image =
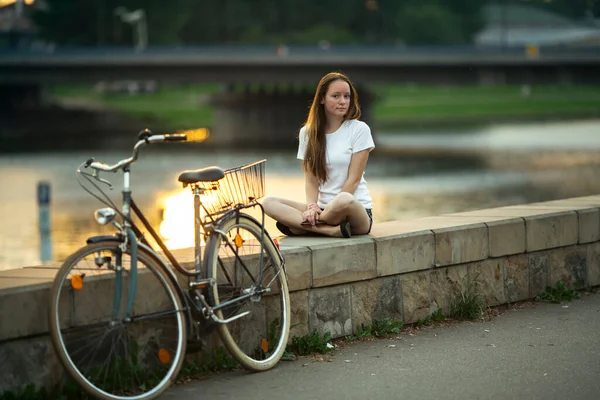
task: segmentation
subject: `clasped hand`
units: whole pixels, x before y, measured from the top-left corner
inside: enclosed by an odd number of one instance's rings
[[[304,222],[310,223],[310,225],[315,225],[322,211],[316,204],[312,204],[310,205],[309,205],[307,210],[302,213],[302,215]]]

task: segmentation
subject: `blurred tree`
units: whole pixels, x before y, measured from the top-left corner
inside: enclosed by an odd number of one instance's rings
[[[200,2],[194,0],[47,0],[49,10],[36,13],[35,18],[43,37],[60,44],[94,45],[99,44],[131,43],[131,28],[118,20],[114,14],[115,7],[122,6],[131,11],[142,7],[146,13],[150,45],[163,44],[224,44],[228,43],[271,44],[318,43],[324,41],[332,43],[356,43],[371,44],[405,42],[409,44],[445,44],[468,43],[482,25],[480,10],[485,1],[476,0],[347,0],[341,3],[337,0],[206,0]]]
[[[147,21],[149,44],[171,44],[180,42],[180,33],[190,14],[182,11],[196,3],[196,0],[171,0],[167,2],[159,0],[45,0],[48,5],[47,9],[40,9],[35,11],[32,16],[40,31],[40,35],[45,39],[59,44],[78,45],[114,44],[131,43],[131,27],[124,24],[119,19],[114,12],[117,7],[124,7],[130,11],[142,8],[145,12]]]
[[[421,45],[428,44],[450,44],[465,43],[467,39],[460,24],[462,19],[450,10],[432,2],[413,4],[403,7],[397,14],[397,21],[399,29],[400,38],[404,43]]]

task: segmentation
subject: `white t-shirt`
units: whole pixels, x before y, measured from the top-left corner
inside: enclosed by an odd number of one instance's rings
[[[335,196],[341,192],[344,184],[348,177],[348,171],[352,155],[357,152],[367,149],[370,151],[375,147],[369,126],[364,122],[357,120],[345,120],[338,130],[332,133],[326,135],[326,162],[328,173],[328,180],[319,186],[318,202],[319,207],[324,208]],[[364,207],[368,209],[372,208],[372,200],[367,188],[364,172],[354,194],[357,199]],[[306,127],[302,127],[300,131],[299,138],[298,159],[303,160],[305,155],[308,141]]]

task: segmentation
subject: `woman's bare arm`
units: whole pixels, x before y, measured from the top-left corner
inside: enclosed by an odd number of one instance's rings
[[[312,174],[309,172],[305,172],[305,188],[306,200],[307,206],[311,204],[316,204],[318,199],[318,195],[319,183],[318,179]]]
[[[361,179],[368,160],[370,150],[366,149],[361,151],[357,152],[352,155],[350,165],[349,164],[348,176],[342,188],[342,191],[354,194],[359,184]]]

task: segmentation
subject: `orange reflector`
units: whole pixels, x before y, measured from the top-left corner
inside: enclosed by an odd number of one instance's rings
[[[273,238],[273,241],[277,248],[280,249],[280,244],[278,239],[277,238]]]
[[[71,279],[71,285],[74,290],[81,290],[83,287],[83,279],[81,275],[73,275]]]
[[[171,361],[171,357],[169,351],[163,348],[161,348],[158,353],[158,357],[160,362],[164,364],[166,364],[170,362]]]
[[[269,349],[269,344],[267,339],[265,338],[263,338],[261,342],[261,348],[264,353],[267,353]]]
[[[240,234],[238,233],[237,233],[234,240],[235,244],[237,248],[241,248],[243,244],[243,240]]]

